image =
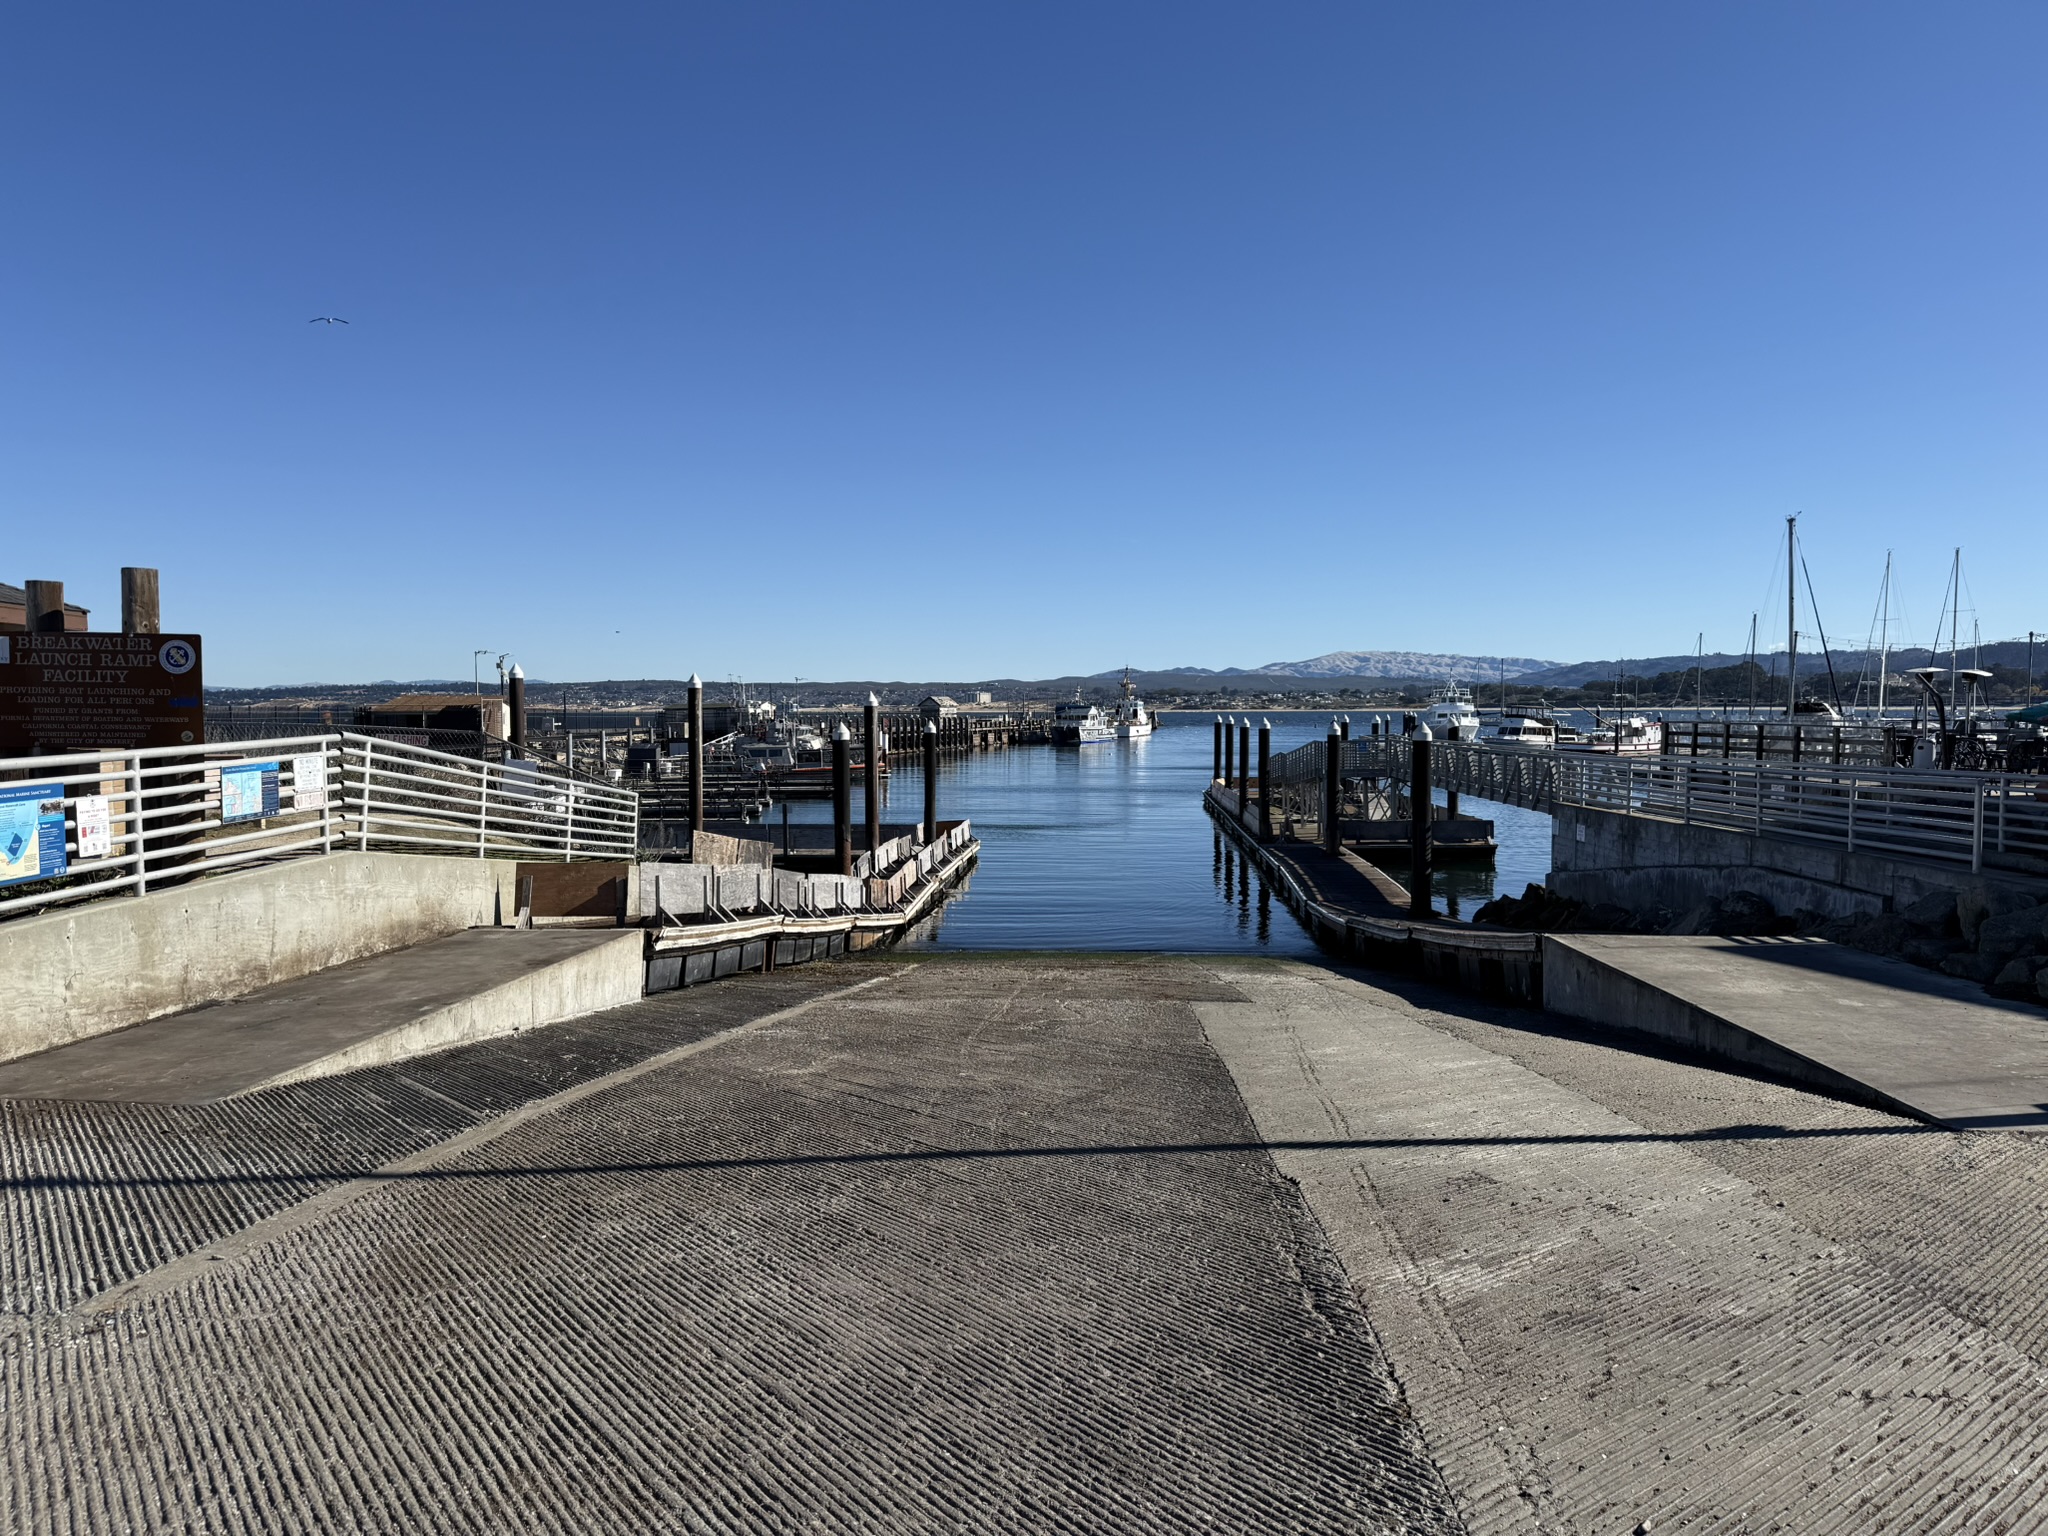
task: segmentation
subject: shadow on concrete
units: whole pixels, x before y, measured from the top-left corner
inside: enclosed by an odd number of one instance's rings
[[[0,1180],[0,1190],[233,1186],[247,1184],[325,1184],[356,1181],[398,1184],[802,1168],[830,1168],[1027,1160],[1259,1154],[1280,1151],[1341,1151],[1645,1145],[1756,1141],[1817,1141],[1942,1134],[1945,1129],[1912,1122],[1881,1126],[1800,1128],[1777,1125],[1739,1123],[1690,1131],[1538,1136],[1495,1136],[1060,1145],[804,1154],[386,1171],[355,1168],[275,1170],[265,1172],[104,1176],[76,1173],[18,1176]]]

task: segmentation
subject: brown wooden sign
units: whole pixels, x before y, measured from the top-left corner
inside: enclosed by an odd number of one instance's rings
[[[190,745],[204,742],[204,715],[200,636],[187,635],[51,632],[0,634],[0,757]]]

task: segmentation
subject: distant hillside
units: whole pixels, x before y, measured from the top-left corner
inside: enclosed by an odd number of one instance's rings
[[[1533,658],[1391,651],[1339,651],[1300,661],[1270,663],[1258,667],[1211,669],[1188,667],[1160,669],[1146,675],[1197,678],[1349,679],[1354,678],[1442,681],[1495,679],[1504,674],[1511,678],[1558,667],[1559,663]],[[1098,679],[1112,680],[1120,676],[1121,668],[1094,675]]]

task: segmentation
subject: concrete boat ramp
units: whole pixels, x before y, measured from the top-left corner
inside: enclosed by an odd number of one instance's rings
[[[654,995],[599,1015],[200,1105],[0,1100],[0,1403],[0,1530],[31,1532],[371,1533],[1075,1532],[1301,1536],[2048,1532],[2047,1140],[1951,1130],[1663,1053],[1429,984],[1290,961],[1024,955],[848,958]]]
[[[2048,1131],[2048,1012],[2026,1003],[2001,1003],[1971,983],[1817,939],[1671,936],[1545,935],[1542,996],[1551,1011],[1659,1038],[1829,1092],[1956,1128]]]

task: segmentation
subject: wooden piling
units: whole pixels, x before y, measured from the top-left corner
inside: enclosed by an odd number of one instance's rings
[[[700,677],[693,672],[688,682],[687,727],[689,738],[689,796],[690,820],[693,833],[705,830],[705,762],[703,688]]]
[[[30,580],[25,582],[26,602],[25,626],[30,633],[63,633],[65,626],[64,584],[60,581]]]
[[[939,738],[936,724],[927,721],[924,728],[923,742],[924,796],[924,841],[929,844],[937,840],[937,791],[939,756]]]
[[[516,662],[507,677],[509,726],[509,741],[522,758],[525,754],[528,730],[524,672],[520,665]]]
[[[1341,845],[1341,828],[1340,824],[1342,739],[1339,723],[1333,719],[1325,741],[1326,756],[1325,763],[1322,825],[1324,850],[1333,856],[1340,852]]]
[[[125,568],[121,569],[122,615],[122,631],[126,634],[156,634],[162,632],[159,594],[159,571],[153,568]]]
[[[1409,790],[1411,841],[1410,917],[1425,919],[1433,915],[1430,892],[1432,883],[1433,805],[1431,778],[1431,738],[1427,726],[1419,724],[1410,739],[1411,769]]]
[[[863,777],[866,851],[872,853],[880,847],[880,752],[879,703],[876,695],[870,692],[863,713],[864,745],[864,768]]]
[[[850,815],[850,767],[849,756],[850,734],[843,722],[835,726],[832,739],[832,759],[835,863],[836,872],[842,876],[852,876],[853,860]]]
[[[1261,720],[1258,732],[1259,829],[1261,840],[1270,841],[1273,836],[1273,826],[1270,787],[1270,747],[1271,729],[1269,721]]]

